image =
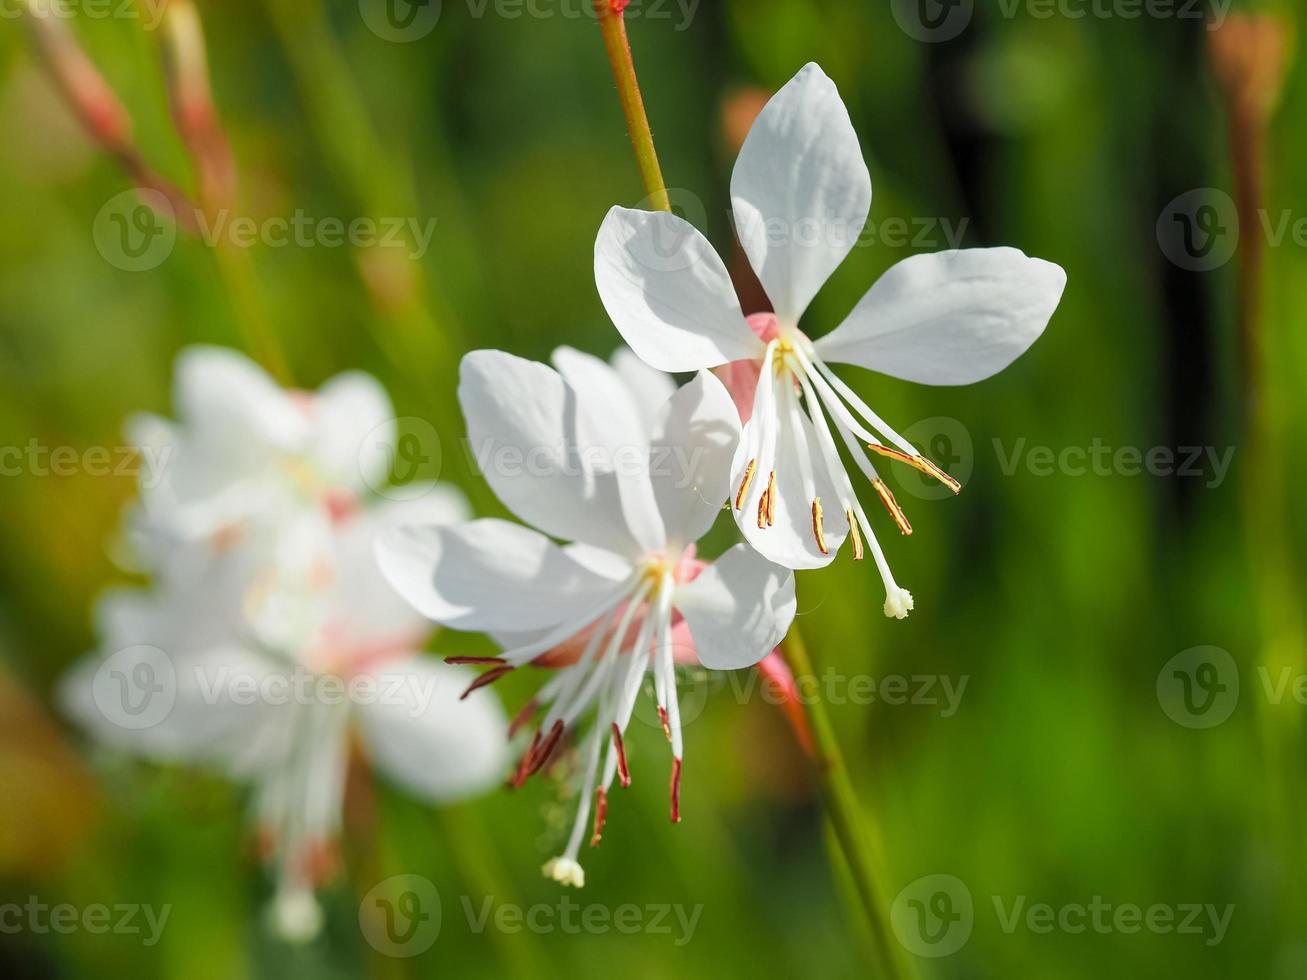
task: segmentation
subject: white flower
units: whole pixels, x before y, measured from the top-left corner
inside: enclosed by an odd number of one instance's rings
[[[397,589],[428,617],[451,628],[491,633],[504,649],[500,656],[480,660],[493,668],[478,680],[477,688],[526,663],[563,665],[516,720],[519,725],[544,712],[514,780],[519,784],[549,761],[565,732],[592,716],[580,750],[581,801],[565,855],[546,864],[545,873],[561,882],[579,886],[585,879],[577,859],[594,797],[596,815],[592,844],[598,843],[612,779],[630,782],[622,739],[646,673],[652,671],[656,698],[672,750],[672,820],[679,820],[679,790],[683,748],[674,667],[678,652],[716,670],[753,666],[771,651],[788,629],[795,610],[793,575],[738,544],[708,566],[694,559],[694,543],[711,527],[729,493],[729,469],[741,426],[723,384],[706,371],[670,396],[652,421],[621,373],[592,357],[564,348],[553,355],[558,370],[497,351],[477,351],[463,358],[459,393],[472,449],[492,490],[510,510],[539,531],[491,518],[460,526],[403,528],[382,537],[377,552],[384,572]],[[550,537],[571,542],[561,548]]]
[[[392,408],[379,382],[363,372],[347,372],[330,379],[316,392],[284,390],[256,364],[235,350],[193,345],[177,356],[173,398],[178,422],[143,413],[129,420],[129,435],[155,465],[141,470],[141,499],[133,530],[149,555],[152,544],[171,553],[168,539],[193,540],[207,539],[219,545],[277,530],[284,519],[309,504],[344,513],[356,505],[359,495],[385,482],[396,437]]]
[[[253,786],[253,811],[268,862],[277,868],[277,889],[268,919],[287,940],[311,939],[321,921],[313,890],[331,872],[351,746],[357,744],[375,769],[415,795],[430,801],[455,800],[486,789],[501,780],[507,759],[504,718],[496,700],[459,701],[471,673],[419,654],[432,629],[383,579],[372,555],[378,534],[400,523],[446,524],[467,519],[467,503],[454,488],[432,484],[406,493],[407,500],[369,502],[359,496],[359,440],[391,411],[376,381],[361,375],[325,386],[317,408],[293,404],[241,356],[207,349],[184,354],[179,370],[181,426],[164,423],[181,462],[134,530],[157,577],[150,588],[112,591],[98,605],[99,652],[74,666],[61,682],[61,697],[69,713],[102,742],[158,761],[211,766]],[[312,485],[298,481],[296,461],[313,461]],[[282,423],[299,434],[283,444],[267,436]],[[348,420],[345,401],[359,408]],[[353,434],[329,430],[338,422]],[[344,397],[347,388],[367,397]]]
[[[887,615],[903,618],[912,607],[912,597],[894,581],[839,452],[838,437],[905,535],[912,529],[864,450],[905,462],[959,490],[958,484],[882,421],[826,364],[849,363],[915,382],[938,385],[970,384],[997,373],[1028,348],[1045,328],[1066,283],[1063,269],[1010,248],[955,250],[903,259],[875,283],[840,326],[814,343],[799,327],[799,319],[822,284],[853,247],[868,215],[872,187],[849,116],[833,84],[814,63],[807,65],[771,99],[748,133],[730,182],[736,233],[776,312],[745,317],[723,262],[699,232],[675,215],[613,207],[600,229],[595,248],[596,281],[604,305],[628,344],[650,365],[663,371],[723,370],[747,422],[732,469],[735,517],[747,539],[764,557],[791,568],[823,567],[851,534],[854,559],[861,559],[865,536],[885,583]]]

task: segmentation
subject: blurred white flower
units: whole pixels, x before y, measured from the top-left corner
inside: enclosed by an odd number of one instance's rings
[[[150,458],[163,462],[161,472],[143,474],[139,510],[132,530],[171,553],[170,539],[207,540],[219,546],[247,536],[264,537],[311,506],[342,515],[357,505],[360,496],[385,483],[397,437],[393,410],[382,386],[365,372],[346,372],[327,381],[315,392],[283,390],[262,368],[238,352],[220,347],[195,346],[185,349],[176,360],[173,397],[177,422],[142,413],[128,421],[130,441],[151,450]]]
[[[206,350],[183,355],[180,371],[206,392],[204,410],[183,409],[187,422],[171,431],[185,462],[151,516],[136,527],[157,575],[150,589],[120,589],[104,596],[97,611],[100,650],[73,667],[61,682],[61,698],[70,714],[101,742],[162,762],[211,766],[253,787],[252,808],[266,859],[277,871],[277,895],[268,917],[286,939],[311,939],[321,921],[313,890],[332,872],[347,769],[355,746],[376,771],[419,798],[440,803],[482,791],[501,781],[507,761],[506,721],[495,699],[460,702],[459,693],[473,678],[468,672],[419,654],[432,629],[383,579],[372,555],[378,534],[401,523],[447,524],[468,518],[467,502],[453,488],[433,484],[411,499],[369,502],[358,494],[358,443],[391,409],[374,381],[358,375],[347,382],[357,393],[369,389],[367,420],[356,414],[352,436],[329,432],[315,412],[315,432],[285,454],[254,434],[270,432],[285,397],[258,382],[258,400],[230,377],[257,378],[262,373],[233,353]],[[275,489],[291,458],[314,460],[314,490],[298,496]],[[238,418],[249,453],[229,452],[225,469],[204,455],[237,432],[217,421]],[[342,381],[324,387],[324,416],[337,415]],[[229,372],[226,394],[240,405],[226,404],[212,372]],[[209,493],[200,474],[207,472],[215,485]],[[240,526],[240,534],[214,533]]]
[[[876,282],[841,325],[814,343],[797,325],[816,292],[857,242],[870,208],[871,183],[850,119],[834,85],[815,64],[808,64],[770,100],[753,125],[735,164],[731,186],[736,233],[776,312],[745,317],[723,262],[698,230],[673,214],[613,207],[600,229],[595,248],[596,281],[604,305],[628,344],[650,365],[663,371],[721,370],[747,422],[732,468],[735,518],[749,542],[768,559],[791,568],[823,567],[851,535],[854,559],[862,559],[865,535],[886,587],[885,614],[903,619],[912,607],[912,596],[895,582],[843,462],[832,427],[904,535],[911,526],[862,447],[913,466],[958,491],[959,485],[893,430],[827,366],[827,361],[850,363],[903,379],[934,385],[966,385],[1000,372],[1039,338],[1059,301],[1067,277],[1060,267],[1007,248],[955,250],[903,259]]]
[[[645,675],[652,671],[657,704],[672,751],[671,814],[677,821],[683,748],[674,666],[678,656],[718,670],[751,666],[763,659],[788,630],[795,611],[793,575],[738,544],[710,565],[696,560],[694,543],[710,528],[729,494],[729,467],[741,430],[736,411],[722,383],[706,371],[667,398],[656,415],[647,411],[647,401],[661,383],[612,368],[597,359],[563,347],[553,355],[557,370],[498,351],[477,351],[463,358],[459,391],[471,445],[490,487],[512,512],[539,531],[494,518],[448,527],[402,527],[379,538],[378,557],[388,579],[416,608],[442,626],[490,633],[505,650],[497,657],[476,659],[490,668],[469,692],[526,663],[560,668],[514,721],[514,729],[544,711],[514,779],[519,784],[549,761],[566,732],[592,716],[580,753],[581,801],[566,852],[545,866],[546,875],[579,887],[585,878],[577,859],[593,801],[596,809],[592,844],[599,843],[611,780],[630,782],[622,740]]]

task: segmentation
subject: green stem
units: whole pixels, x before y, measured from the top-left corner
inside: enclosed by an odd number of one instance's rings
[[[672,211],[671,204],[663,179],[654,145],[652,133],[644,107],[635,71],[622,13],[614,9],[614,0],[594,0],[595,10],[643,183],[650,204],[655,210]]]
[[[814,696],[805,700],[804,707],[814,737],[818,777],[832,828],[845,859],[870,929],[872,940],[886,979],[912,976],[913,972],[906,962],[892,932],[887,906],[880,889],[884,864],[877,831],[871,819],[860,807],[832,724],[823,701],[817,693],[819,684],[808,685]],[[792,628],[780,648],[797,683],[804,677],[816,677],[797,623]]]
[[[817,745],[819,778],[832,825],[864,909],[885,980],[896,980],[912,976],[893,937],[886,906],[879,891],[881,861],[878,841],[869,819],[861,812],[831,722],[821,701],[815,697],[804,707]],[[630,51],[619,0],[593,0],[637,162],[649,201],[656,209],[671,211]],[[793,626],[781,649],[796,679],[814,674],[797,625]]]

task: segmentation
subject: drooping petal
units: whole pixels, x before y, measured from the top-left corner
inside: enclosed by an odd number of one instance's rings
[[[667,400],[676,390],[675,380],[667,373],[649,366],[627,347],[623,346],[616,350],[610,360],[611,365],[640,409],[646,432],[652,431],[653,425]]]
[[[613,473],[593,465],[594,443],[580,441],[595,428],[580,417],[587,410],[578,396],[557,372],[547,366],[498,351],[482,350],[465,355],[461,365],[459,396],[467,422],[470,449],[499,499],[522,520],[559,539],[584,542],[629,556],[645,551],[629,529],[619,485]]]
[[[1067,280],[1064,270],[1055,264],[1027,256],[1017,249],[1007,247],[948,251],[913,256],[894,265],[870,289],[838,329],[814,343],[817,351],[825,360],[850,363],[906,380],[935,385],[963,385],[982,380],[1006,368],[1040,336],[1057,306]]]
[[[248,689],[260,683],[275,670],[272,660],[233,644],[201,650],[170,649],[142,641],[120,647],[106,646],[103,652],[83,657],[61,677],[56,695],[63,712],[98,741],[131,754],[161,762],[201,764],[230,769],[249,741],[258,737],[274,719],[274,711],[262,702],[234,695],[238,683]]]
[[[384,389],[377,380],[364,372],[350,371],[332,378],[321,387],[308,407],[313,433],[310,454],[320,474],[330,483],[358,490],[383,484],[390,468],[397,437],[396,421],[391,403]]]
[[[702,371],[669,399],[656,426],[651,452],[651,471],[654,490],[670,544],[674,548],[695,542],[712,526],[730,492],[731,465],[740,435],[740,424],[734,404],[721,382],[709,372]]]
[[[674,603],[691,630],[700,662],[709,668],[726,670],[752,666],[769,654],[785,635],[791,625],[796,609],[794,579],[791,572],[763,559],[742,544],[730,549],[706,569],[691,583],[678,587]]]
[[[595,245],[595,276],[602,303],[627,343],[643,361],[662,371],[692,371],[759,355],[762,345],[748,329],[727,270],[710,244],[691,224],[672,214],[612,207],[601,226]]]
[[[806,65],[771,99],[755,121],[737,159],[730,184],[736,232],[781,321],[795,324],[819,289],[855,244],[867,218],[872,194],[871,181],[850,118],[834,84],[815,63]]]
[[[415,795],[431,801],[451,801],[488,790],[503,778],[508,759],[506,738],[507,722],[498,702],[488,691],[462,701],[458,698],[475,676],[473,672],[443,664],[419,655],[392,662],[372,673],[377,697],[359,705],[357,717],[365,745],[377,770]]]
[[[621,586],[583,566],[542,534],[506,521],[485,519],[454,527],[405,527],[384,532],[377,541],[377,557],[383,573],[400,594],[431,620],[460,630],[524,632],[549,629],[580,615]]]

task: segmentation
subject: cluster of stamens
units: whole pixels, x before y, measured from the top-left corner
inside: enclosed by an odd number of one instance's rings
[[[562,668],[515,716],[508,731],[512,738],[549,706],[508,782],[515,789],[549,766],[582,715],[594,708],[597,716],[578,747],[583,790],[574,829],[565,854],[546,865],[544,873],[566,884],[581,885],[585,876],[576,860],[592,801],[594,818],[588,841],[592,847],[600,844],[608,810],[608,790],[615,777],[623,789],[632,783],[623,736],[646,673],[652,668],[660,721],[673,751],[670,797],[672,822],[680,822],[680,790],[682,743],[671,642],[672,600],[676,563],[661,556],[651,556],[599,607],[555,630],[544,640],[492,657],[449,657],[447,663],[489,667],[465,689],[463,697],[496,681],[560,643],[580,635],[589,636],[577,661]],[[601,777],[599,763],[606,746],[607,756]]]
[[[821,360],[806,337],[796,331],[778,334],[767,343],[755,398],[748,459],[733,501],[736,511],[756,506],[756,525],[761,531],[775,525],[778,431],[785,426],[798,451],[798,462],[809,502],[813,540],[822,555],[829,555],[822,501],[816,490],[811,457],[808,452],[808,425],[817,438],[818,457],[836,491],[849,528],[854,561],[864,559],[864,536],[869,543],[887,589],[886,614],[902,617],[911,607],[911,596],[894,583],[875,535],[855,492],[832,433],[832,423],[859,469],[863,472],[902,535],[911,535],[912,527],[890,488],[877,474],[865,450],[908,465],[959,493],[960,484],[891,429]],[[760,472],[768,473],[766,485],[753,504],[750,493]]]

